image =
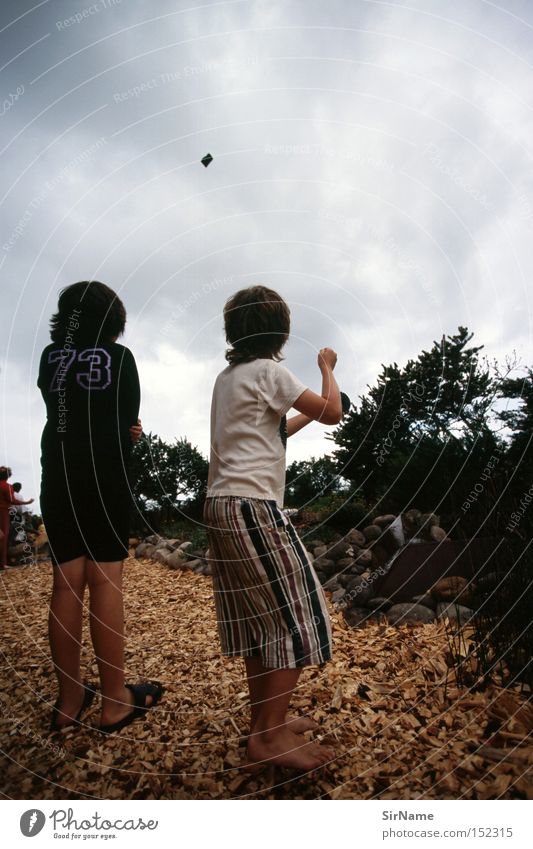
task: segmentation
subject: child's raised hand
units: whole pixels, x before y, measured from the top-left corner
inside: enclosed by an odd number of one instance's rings
[[[130,432],[132,443],[136,443],[140,438],[142,434],[142,424],[140,419],[138,419],[137,424],[130,427]]]
[[[337,361],[337,353],[332,349],[327,347],[320,349],[318,356],[318,364],[321,371],[325,368],[334,369]]]

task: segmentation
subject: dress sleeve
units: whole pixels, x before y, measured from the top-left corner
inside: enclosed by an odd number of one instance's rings
[[[307,388],[302,382],[285,367],[273,361],[267,361],[259,380],[259,394],[264,403],[282,417],[290,410],[296,400]]]

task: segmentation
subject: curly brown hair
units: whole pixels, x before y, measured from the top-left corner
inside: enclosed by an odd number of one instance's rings
[[[290,311],[288,305],[277,292],[264,286],[258,285],[237,291],[226,303],[224,309],[224,322],[226,338],[231,347],[226,353],[226,358],[231,365],[260,358],[270,358],[278,361],[282,359],[280,353],[289,336],[290,328]]]

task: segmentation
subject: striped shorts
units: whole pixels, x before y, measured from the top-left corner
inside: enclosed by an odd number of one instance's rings
[[[205,499],[204,518],[209,541],[218,628],[223,654],[229,656],[260,657],[265,668],[296,668],[323,663],[331,658],[331,631],[324,593],[300,539],[290,521],[275,501],[235,496],[218,496]]]

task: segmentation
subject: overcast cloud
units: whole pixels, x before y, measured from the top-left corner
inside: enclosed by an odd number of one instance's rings
[[[141,377],[143,426],[168,439],[185,435],[207,455],[210,393],[215,374],[225,365],[221,313],[225,299],[236,289],[260,281],[277,289],[291,304],[293,333],[285,363],[313,388],[320,387],[315,351],[326,344],[337,349],[339,384],[354,399],[374,381],[382,363],[403,363],[461,324],[469,326],[490,357],[503,358],[514,350],[531,364],[532,171],[533,5],[527,2],[413,0],[409,3],[354,0],[240,0],[216,3],[127,0],[3,2],[1,6],[1,137],[2,163],[0,267],[3,315],[0,461],[11,465],[27,496],[39,494],[39,441],[45,412],[35,384],[40,351],[48,341],[48,322],[60,288],[81,279],[99,278],[120,292],[129,313],[125,342],[135,353]],[[288,461],[332,450],[316,423],[290,441]],[[209,150],[215,159],[206,170],[199,161]]]

